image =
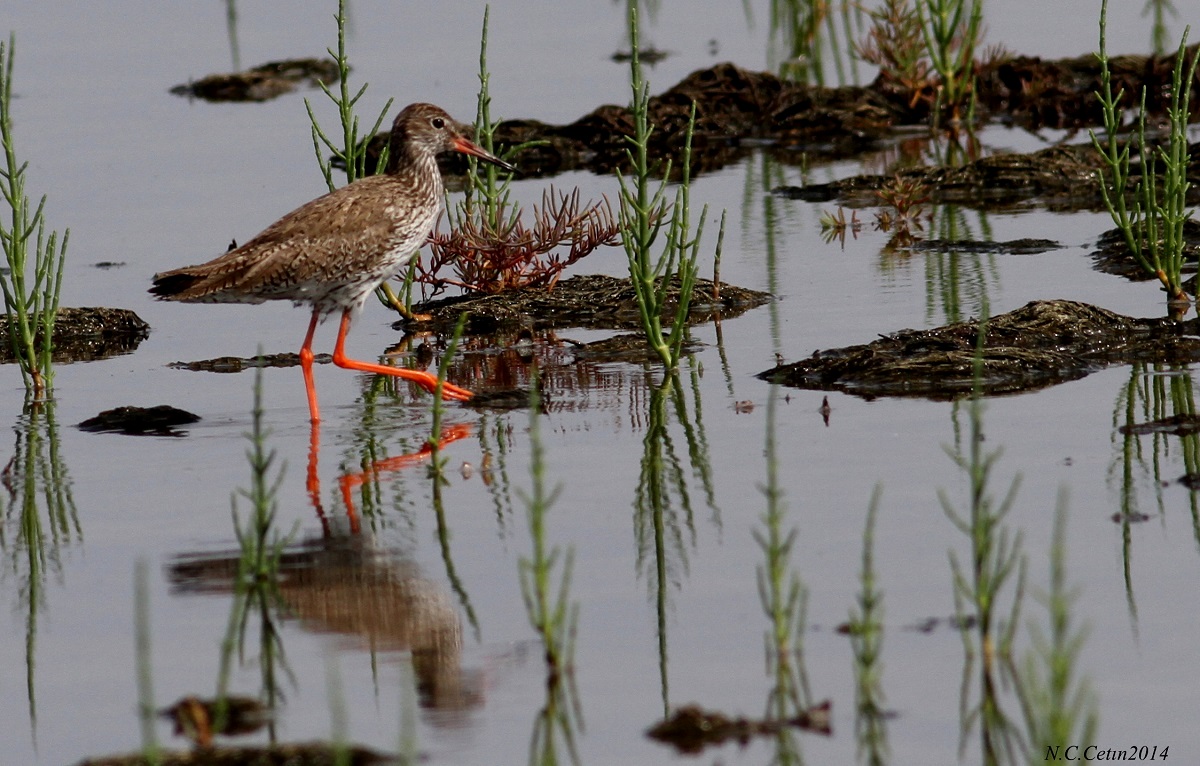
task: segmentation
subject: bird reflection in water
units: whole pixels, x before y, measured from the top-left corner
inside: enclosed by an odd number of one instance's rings
[[[435,455],[435,447],[428,442],[415,452],[377,461],[362,471],[346,473],[338,477],[339,492],[345,502],[350,534],[338,534],[322,508],[319,469],[319,424],[311,424],[307,490],[321,523],[321,534],[283,549],[274,572],[276,603],[282,604],[281,618],[293,621],[306,631],[345,637],[355,646],[375,652],[410,652],[420,705],[425,708],[446,712],[467,710],[482,704],[482,674],[462,670],[463,629],[456,602],[443,586],[421,575],[416,565],[377,545],[373,535],[361,533],[352,490],[382,474],[425,463]],[[169,571],[173,594],[234,594],[241,555],[237,550],[217,553],[188,553],[177,556]],[[443,428],[439,444],[443,446],[473,433],[470,423]],[[439,716],[438,721],[451,722],[455,717]]]

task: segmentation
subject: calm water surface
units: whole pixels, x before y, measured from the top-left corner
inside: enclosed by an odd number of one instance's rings
[[[783,514],[777,528],[797,535],[784,571],[808,593],[801,667],[811,701],[832,700],[832,736],[796,734],[708,752],[699,761],[849,763],[856,759],[854,663],[848,639],[836,631],[857,604],[864,527],[873,487],[882,487],[874,539],[875,568],[883,591],[882,683],[890,764],[982,761],[977,725],[960,741],[963,637],[942,622],[926,633],[916,626],[955,613],[950,553],[967,561],[970,541],[943,514],[937,491],[965,509],[968,479],[945,453],[969,442],[965,405],[829,395],[829,424],[819,414],[823,393],[774,389],[752,376],[785,358],[978,314],[984,296],[997,314],[1039,298],[1077,298],[1135,316],[1162,312],[1161,292],[1093,272],[1087,254],[1109,220],[1095,213],[959,214],[966,236],[1055,238],[1064,247],[1039,256],[884,255],[885,234],[867,230],[841,247],[820,241],[821,207],[769,197],[768,188],[859,173],[857,163],[784,166],[757,154],[695,182],[693,200],[710,204],[709,253],[720,209],[729,211],[722,279],[778,294],[775,304],[693,333],[705,345],[683,369],[681,397],[666,403],[666,497],[661,527],[637,507],[659,371],[614,362],[562,373],[547,414],[538,418],[548,481],[562,490],[547,519],[549,543],[575,551],[571,596],[580,606],[574,677],[584,726],[574,734],[582,764],[693,762],[641,736],[670,707],[693,703],[732,715],[764,716],[777,677],[764,672],[764,635],[772,626],[758,595],[770,447],[774,450]],[[145,292],[154,271],[205,260],[322,191],[301,93],[254,105],[213,105],[168,95],[171,85],[240,65],[319,54],[335,40],[332,4],[240,4],[232,37],[224,5],[11,3],[2,16],[17,36],[15,127],[34,193],[48,192],[51,225],[72,228],[64,304],[130,307],[153,326],[152,336],[131,355],[57,369],[54,453],[74,508],[57,531],[37,501],[46,541],[30,550],[20,529],[20,497],[6,509],[0,678],[3,764],[62,764],[139,747],[133,617],[135,560],[148,562],[152,673],[157,704],[213,692],[232,599],[219,575],[177,579],[179,557],[212,561],[235,546],[229,497],[251,480],[243,434],[251,427],[252,375],[190,373],[166,367],[171,361],[296,350],[307,315],[286,305],[208,307],[154,303]],[[278,494],[278,528],[310,541],[337,540],[347,550],[307,552],[282,630],[280,741],[333,737],[393,751],[405,736],[434,763],[524,763],[545,692],[545,668],[521,598],[517,561],[532,549],[521,493],[530,489],[529,414],[451,409],[447,418],[474,431],[447,448],[450,482],[437,497],[422,465],[398,469],[351,491],[361,528],[353,530],[338,482],[374,459],[418,450],[430,426],[428,397],[374,391],[371,379],[321,365],[316,372],[323,410],[316,505],[306,486],[310,433],[299,370],[268,370],[263,377],[269,445],[287,467]],[[1119,367],[1041,392],[989,400],[982,419],[988,449],[1004,449],[992,475],[997,499],[1018,474],[1023,480],[1006,524],[1029,566],[1015,654],[1030,651],[1028,623],[1047,626],[1047,611],[1032,596],[1048,587],[1050,538],[1060,490],[1067,490],[1067,579],[1080,590],[1071,615],[1091,630],[1076,669],[1097,694],[1100,746],[1167,745],[1179,763],[1200,759],[1200,737],[1189,719],[1197,700],[1197,500],[1174,480],[1186,471],[1181,439],[1145,439],[1123,460],[1126,388],[1191,380],[1188,369],[1157,375]],[[494,115],[569,122],[603,103],[628,103],[627,69],[608,60],[624,43],[623,7],[604,2],[494,5],[490,45]],[[352,3],[349,42],[355,83],[370,82],[363,111],[429,99],[464,119],[473,115],[482,3],[459,0],[427,12],[385,3]],[[758,69],[776,67],[767,3],[710,2],[661,4],[644,37],[673,55],[648,73],[655,92],[718,60]],[[987,2],[988,41],[1042,57],[1083,55],[1094,48],[1099,2],[1031,3]],[[167,403],[201,415],[184,439],[84,434],[73,425],[109,407]],[[50,454],[44,417],[30,426],[16,369],[7,369],[0,416],[12,424],[8,457]],[[401,338],[384,312],[369,306],[350,339],[350,354],[373,359]],[[1136,2],[1111,8],[1111,51],[1147,53],[1151,31]],[[1031,150],[1064,137],[988,128],[981,137],[989,150]],[[552,179],[555,187],[616,199],[616,180],[577,172]],[[233,673],[234,692],[260,694],[262,663],[253,641]],[[322,587],[367,605],[357,620],[321,612]],[[594,254],[579,270],[623,274],[622,252]],[[461,636],[461,647],[410,650],[430,631]],[[1126,497],[1150,520],[1125,526],[1112,521]],[[1172,36],[1198,17],[1196,3],[1180,2]],[[936,276],[953,268],[962,275],[956,302]],[[549,181],[525,181],[515,194],[535,202]],[[1018,732],[1024,724],[1013,694],[1000,699]],[[562,329],[559,336],[588,341],[607,334]],[[328,126],[334,117],[319,94],[308,93]],[[335,330],[324,326],[316,343],[329,351]],[[1015,594],[1011,585],[1000,596],[1005,619]],[[400,598],[399,626],[382,624]]]

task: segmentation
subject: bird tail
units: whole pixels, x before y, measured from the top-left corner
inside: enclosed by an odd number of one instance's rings
[[[218,302],[259,303],[265,299],[253,292],[237,288],[252,272],[254,264],[241,258],[227,258],[223,256],[208,263],[186,267],[156,274],[149,292],[161,299],[188,302]]]
[[[185,269],[156,274],[153,279],[153,283],[149,290],[151,294],[161,299],[187,300],[187,291],[203,278]]]
[[[221,298],[219,293],[231,283],[236,281],[236,277],[247,269],[247,264],[233,252],[238,249],[237,242],[232,240],[225,253],[213,260],[203,264],[185,267],[154,275],[152,285],[148,292],[160,299],[186,301],[210,301],[219,302]]]

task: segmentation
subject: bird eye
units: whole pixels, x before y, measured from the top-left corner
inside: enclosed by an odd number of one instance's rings
[[[440,117],[435,117],[430,121],[433,127],[440,130],[444,128],[446,122]]]

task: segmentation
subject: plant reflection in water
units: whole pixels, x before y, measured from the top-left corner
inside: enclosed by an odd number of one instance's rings
[[[82,533],[72,492],[72,484],[61,450],[53,400],[49,399],[27,409],[14,426],[15,440],[12,456],[0,474],[0,483],[7,492],[8,498],[0,530],[0,551],[4,553],[5,567],[18,581],[17,594],[18,605],[25,611],[25,629],[26,693],[31,730],[37,732],[35,659],[39,613],[46,608],[45,586],[49,576],[62,578],[61,555],[63,548],[73,542],[82,542]]]

